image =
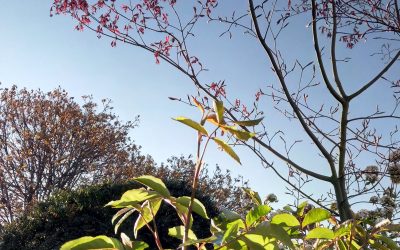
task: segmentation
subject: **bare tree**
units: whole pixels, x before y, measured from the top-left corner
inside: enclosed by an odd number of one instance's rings
[[[279,112],[286,118],[297,121],[304,134],[302,139],[293,141],[280,131],[269,131],[265,125],[256,128],[257,134],[252,143],[245,144],[261,161],[263,165],[269,168],[288,185],[290,191],[297,194],[299,199],[305,197],[322,206],[335,202],[341,221],[354,217],[351,208],[354,202],[368,202],[369,195],[378,195],[379,203],[387,207],[382,199],[388,197],[395,204],[399,197],[395,181],[389,182],[388,166],[399,166],[389,164],[388,155],[399,149],[398,125],[400,120],[398,109],[400,80],[389,79],[388,71],[398,63],[400,53],[399,49],[400,21],[398,0],[377,1],[363,0],[304,0],[290,1],[266,0],[262,1],[248,0],[248,8],[228,14],[218,13],[217,7],[226,1],[209,0],[197,1],[191,10],[178,7],[183,1],[169,0],[116,1],[54,0],[50,14],[69,14],[78,21],[77,30],[90,29],[100,36],[111,38],[111,46],[115,47],[120,42],[144,49],[153,54],[157,63],[162,59],[189,78],[199,91],[199,97],[204,105],[212,109],[208,103],[208,99],[223,100],[226,107],[225,118],[231,120],[261,117],[262,110],[258,103],[259,96],[268,95]],[[205,67],[199,56],[192,54],[190,44],[193,39],[196,28],[202,18],[223,23],[226,28],[222,35],[232,36],[235,30],[243,30],[246,36],[257,41],[265,54],[265,58],[276,77],[276,84],[270,85],[256,93],[256,99],[251,109],[237,101],[231,101],[227,95],[224,81],[209,83],[202,82],[198,76],[204,73]],[[351,67],[352,59],[339,57],[343,43],[349,50],[356,47],[368,48],[364,52],[375,51],[374,55],[381,55],[383,64],[369,80],[354,86],[343,80],[345,76],[341,72],[341,66]],[[306,21],[311,30],[309,39],[315,59],[307,62],[301,53],[292,61],[281,45],[283,33],[294,32],[292,20]],[[393,94],[393,105],[383,110],[378,103],[376,109],[360,113],[352,107],[369,90],[376,85],[381,86],[380,91]],[[318,159],[322,158],[324,163],[318,168],[324,171],[316,171],[315,167],[303,166],[298,159],[292,159],[291,152],[300,142],[308,144]],[[330,184],[333,190],[327,197],[317,197],[305,192],[303,188],[311,179]],[[311,101],[314,89],[318,89],[318,95],[323,95],[327,103],[315,104]],[[375,166],[366,168],[355,163],[361,158],[367,158]],[[379,126],[383,121],[388,130],[380,131]],[[269,160],[271,155],[283,164],[278,164]],[[283,147],[276,147],[276,140],[282,140]],[[398,173],[397,167],[391,167],[391,173]],[[239,141],[232,137],[232,143],[243,144]],[[396,206],[391,205],[393,215]],[[366,41],[362,46],[358,41]],[[376,56],[369,59],[375,62]]]
[[[2,89],[0,97],[0,218],[2,222],[12,221],[19,213],[27,208],[34,202],[44,200],[54,191],[62,189],[73,189],[79,185],[108,180],[123,179],[130,170],[122,168],[129,165],[130,157],[139,149],[129,140],[128,131],[136,125],[137,120],[123,124],[118,119],[110,110],[109,101],[104,100],[101,111],[97,111],[97,106],[89,96],[83,98],[85,103],[81,106],[63,90],[59,88],[47,93],[38,90],[31,91],[14,86],[9,89]]]

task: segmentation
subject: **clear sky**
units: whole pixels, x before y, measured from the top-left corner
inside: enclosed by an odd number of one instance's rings
[[[196,110],[180,103],[171,101],[167,97],[172,96],[185,98],[186,94],[195,94],[196,90],[189,80],[165,63],[155,64],[153,56],[145,51],[119,43],[116,48],[111,48],[109,39],[98,39],[94,33],[88,31],[80,32],[74,30],[75,22],[68,16],[49,17],[49,11],[52,1],[33,1],[29,0],[9,1],[2,0],[0,11],[0,79],[3,88],[15,84],[20,87],[39,88],[46,91],[60,86],[68,91],[71,96],[77,97],[91,93],[97,101],[106,98],[112,99],[115,112],[123,120],[132,120],[136,115],[140,115],[140,126],[132,131],[131,136],[137,144],[143,147],[143,153],[149,154],[159,163],[171,156],[194,154],[196,134],[191,130],[170,119],[181,115],[194,118],[199,117]],[[228,94],[232,99],[239,98],[245,101],[253,100],[257,90],[276,80],[258,43],[237,31],[231,40],[227,37],[218,38],[219,33],[223,30],[221,26],[204,23],[197,31],[200,35],[199,40],[194,40],[193,47],[209,70],[202,78],[206,82],[225,80],[228,85]],[[263,169],[260,163],[249,151],[238,149],[238,153],[242,160],[243,166],[237,164],[226,155],[211,149],[206,158],[210,166],[218,164],[223,168],[231,169],[234,175],[240,174],[250,181],[251,186],[263,195],[273,192],[281,198],[285,191],[283,183],[274,178],[272,171]],[[301,57],[305,61],[313,60],[314,56],[310,50],[310,30],[306,28],[306,20],[299,20],[291,34],[284,34],[283,46],[287,48],[287,55],[291,58]],[[377,69],[376,64],[369,62],[366,55],[359,56],[357,63],[341,68],[347,82],[365,82]],[[280,129],[287,132],[289,138],[295,140],[300,130],[294,128],[293,123],[283,119],[273,110],[271,100],[264,96],[260,103],[265,109],[267,115],[265,121],[272,131]],[[356,110],[360,111],[372,103],[366,102],[369,98],[376,98],[377,102],[384,106],[392,103],[388,95],[383,93],[376,96],[380,89],[375,88],[356,105]],[[301,162],[318,167],[321,159],[310,153],[312,146],[299,147],[295,154]],[[244,11],[246,6],[245,1],[237,0],[229,2],[227,7]],[[325,103],[325,97],[316,93],[314,103]],[[326,189],[317,182],[309,188]],[[399,72],[398,65],[392,72]]]

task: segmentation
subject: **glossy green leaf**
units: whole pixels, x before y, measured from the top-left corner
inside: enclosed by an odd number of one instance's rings
[[[258,221],[261,217],[265,216],[271,211],[271,207],[270,207],[267,205],[260,205],[253,208],[247,213],[246,218],[246,224],[247,226],[251,226],[254,222]]]
[[[222,243],[226,242],[231,240],[231,239],[236,237],[239,231],[239,229],[244,228],[244,224],[242,220],[241,219],[237,219],[239,220],[236,220],[227,224],[227,229],[224,234],[222,238]]]
[[[184,230],[185,230],[184,226],[175,226],[177,227],[169,228],[168,231],[168,235],[172,237],[177,238],[181,240],[183,239],[184,234]],[[191,240],[197,240],[197,238],[193,231],[189,229],[188,235],[188,239]]]
[[[233,122],[236,124],[242,126],[255,126],[259,124],[264,118],[265,117],[263,117],[253,120],[236,121]]]
[[[162,180],[153,176],[148,175],[144,175],[136,178],[134,178],[134,180],[152,189],[162,196],[168,198],[170,197],[170,193],[166,186]]]
[[[271,223],[283,226],[292,227],[300,226],[300,224],[296,217],[290,214],[286,213],[281,213],[283,214],[277,214],[272,218]]]
[[[223,117],[224,113],[224,109],[223,102],[221,101],[214,101],[213,104],[214,110],[216,114],[218,124],[225,124],[224,118]]]
[[[253,133],[238,129],[236,127],[230,126],[221,126],[222,129],[227,131],[232,134],[238,139],[241,140],[246,141],[255,136],[257,134]]]
[[[192,211],[196,213],[204,218],[208,219],[208,217],[207,212],[205,207],[199,200],[195,198],[193,202],[192,209]],[[185,196],[183,196],[176,199],[176,201],[182,205],[189,207],[189,202],[190,204],[191,197]]]
[[[107,206],[111,206],[115,208],[121,208],[131,206],[136,207],[139,203],[149,199],[151,199],[160,196],[156,192],[144,189],[145,188],[141,188],[139,189],[135,189],[129,190],[124,193],[119,200],[113,201],[110,202],[105,205]]]
[[[318,227],[313,229],[307,234],[306,239],[333,239],[334,237],[334,232],[331,230],[327,228]]]
[[[249,195],[249,196],[256,205],[262,205],[262,201],[258,193],[254,191],[249,188],[242,188],[244,192],[248,195]]]
[[[196,122],[188,118],[184,117],[175,117],[177,118],[173,118],[173,119],[186,125],[190,127],[207,136],[208,136],[208,132],[207,131],[203,126]]]
[[[302,223],[302,227],[304,227],[310,224],[326,220],[330,218],[331,216],[330,212],[324,209],[320,208],[313,208],[306,214]]]
[[[124,247],[122,243],[118,240],[116,239],[102,235],[100,236],[95,237],[87,236],[83,237],[70,241],[69,241],[61,246],[60,250],[77,250],[98,249],[113,249],[124,250]]]
[[[240,159],[238,156],[228,144],[222,140],[221,140],[217,138],[213,138],[213,139],[223,150],[224,151],[240,164],[241,164]]]
[[[150,200],[143,203],[142,208],[138,217],[134,225],[134,234],[135,238],[137,238],[137,234],[139,230],[154,219],[154,217],[157,213],[161,205],[162,201],[162,199],[153,199],[155,200]]]

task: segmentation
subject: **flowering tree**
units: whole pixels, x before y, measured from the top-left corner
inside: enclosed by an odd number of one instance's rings
[[[137,147],[130,141],[127,135],[128,131],[135,126],[136,122],[121,123],[115,115],[111,113],[108,101],[104,99],[102,111],[97,112],[97,106],[89,97],[85,97],[85,103],[81,106],[68,96],[67,92],[61,89],[56,89],[47,93],[40,91],[31,91],[14,86],[9,89],[2,89],[0,96],[0,212],[0,222],[8,222],[13,220],[34,202],[46,199],[53,191],[74,188],[82,184],[91,184],[99,181],[123,179],[129,171],[124,171],[123,167],[128,165],[130,157],[138,151]]]
[[[271,131],[262,123],[256,129],[257,135],[252,138],[252,143],[237,141],[241,135],[231,136],[231,142],[244,144],[260,159],[263,165],[269,168],[288,185],[291,192],[301,198],[306,198],[322,206],[335,202],[341,221],[354,217],[351,208],[353,202],[368,201],[371,195],[374,203],[383,205],[391,217],[396,211],[396,204],[399,197],[397,188],[399,168],[398,151],[399,145],[398,126],[400,118],[397,108],[400,103],[399,91],[400,81],[388,74],[392,67],[396,67],[399,59],[400,12],[397,0],[378,1],[360,0],[333,1],[329,0],[266,1],[249,0],[247,8],[226,14],[217,7],[226,1],[209,0],[195,1],[192,9],[186,9],[187,2],[172,0],[105,1],[67,0],[53,0],[51,14],[68,14],[77,20],[76,29],[80,31],[86,29],[93,31],[100,37],[110,38],[112,48],[120,42],[149,51],[159,64],[162,59],[190,79],[199,91],[198,99],[206,109],[211,110],[208,99],[223,100],[225,105],[224,118],[228,121],[260,118],[263,113],[258,101],[261,96],[269,96],[276,109],[287,119],[296,120],[303,133],[302,141],[313,149],[319,161],[321,155],[324,163],[318,169],[302,165],[299,160],[291,156],[300,140],[291,141],[280,131]],[[205,70],[205,64],[200,59],[200,55],[192,54],[190,45],[201,19],[221,22],[225,29],[222,35],[233,35],[235,29],[242,30],[247,38],[257,40],[260,47],[265,53],[265,60],[270,64],[272,73],[276,75],[276,83],[258,91],[252,109],[226,94],[226,85],[224,81],[202,82],[199,77]],[[341,67],[354,63],[350,58],[342,58],[337,55],[343,51],[342,47],[348,47],[348,54],[356,48],[381,56],[381,62],[374,57],[368,59],[382,64],[368,81],[351,85],[346,80]],[[286,53],[282,43],[282,34],[293,32],[292,25],[299,20],[307,22],[311,30],[309,39],[315,60],[308,61],[300,55],[294,59]],[[391,92],[393,96],[393,106],[380,108],[377,100],[377,108],[360,112],[352,106],[375,85],[379,85],[382,92]],[[317,198],[305,192],[303,188],[311,179],[330,184],[333,191],[325,197]],[[367,158],[374,166],[365,168],[357,163],[361,159]],[[324,96],[325,103],[315,103],[311,97],[316,94]],[[212,120],[215,115],[211,111],[205,118]],[[386,128],[382,133],[378,128],[383,122]],[[269,160],[273,155],[282,165]],[[276,140],[281,140],[284,147],[278,147]],[[249,131],[247,127],[241,126],[242,130]],[[359,41],[366,41],[362,46]]]

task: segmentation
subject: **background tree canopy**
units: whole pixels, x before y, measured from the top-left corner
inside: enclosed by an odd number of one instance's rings
[[[12,250],[23,249],[36,249],[40,250],[57,249],[66,241],[86,235],[106,235],[111,237],[115,237],[114,228],[110,220],[117,210],[103,206],[111,200],[118,200],[125,191],[135,188],[139,188],[140,184],[133,182],[127,182],[119,184],[114,184],[110,183],[83,188],[72,192],[64,191],[58,192],[47,201],[36,204],[30,212],[26,213],[20,218],[5,227],[1,235],[2,244],[0,248]],[[168,228],[179,225],[180,221],[174,209],[164,204],[157,215],[157,226],[162,237],[163,245],[168,248],[176,248],[180,241],[168,236]],[[172,194],[177,196],[190,195],[190,189],[185,182],[179,181],[171,180],[166,182],[168,187]],[[210,227],[210,221],[195,215],[193,229],[202,239],[210,236],[209,230],[204,230]],[[198,199],[202,201],[211,217],[216,216],[218,211],[209,193],[197,192]],[[137,215],[133,215],[122,224],[118,234],[124,232],[129,236],[133,237],[132,227]],[[138,237],[149,244],[151,249],[156,249],[151,233],[145,228],[139,231]]]
[[[109,100],[103,100],[101,105],[95,104],[90,96],[84,96],[83,105],[79,105],[66,91],[59,88],[47,93],[37,90],[19,89],[14,85],[11,89],[2,89],[0,104],[0,217],[2,223],[12,221],[36,202],[47,200],[52,193],[62,190],[72,190],[84,185],[99,184],[105,182],[120,182],[139,175],[152,174],[164,179],[179,182],[186,182],[194,170],[194,164],[191,157],[173,157],[159,167],[150,156],[141,155],[139,146],[135,145],[128,135],[129,131],[137,125],[138,117],[132,122],[122,123],[112,111]],[[203,183],[199,188],[204,193],[215,194],[211,198],[217,207],[233,209],[242,212],[249,200],[243,196],[240,186],[247,184],[240,177],[236,178],[231,177],[229,171],[224,172],[218,167],[213,173],[209,173],[205,168],[201,175]]]

